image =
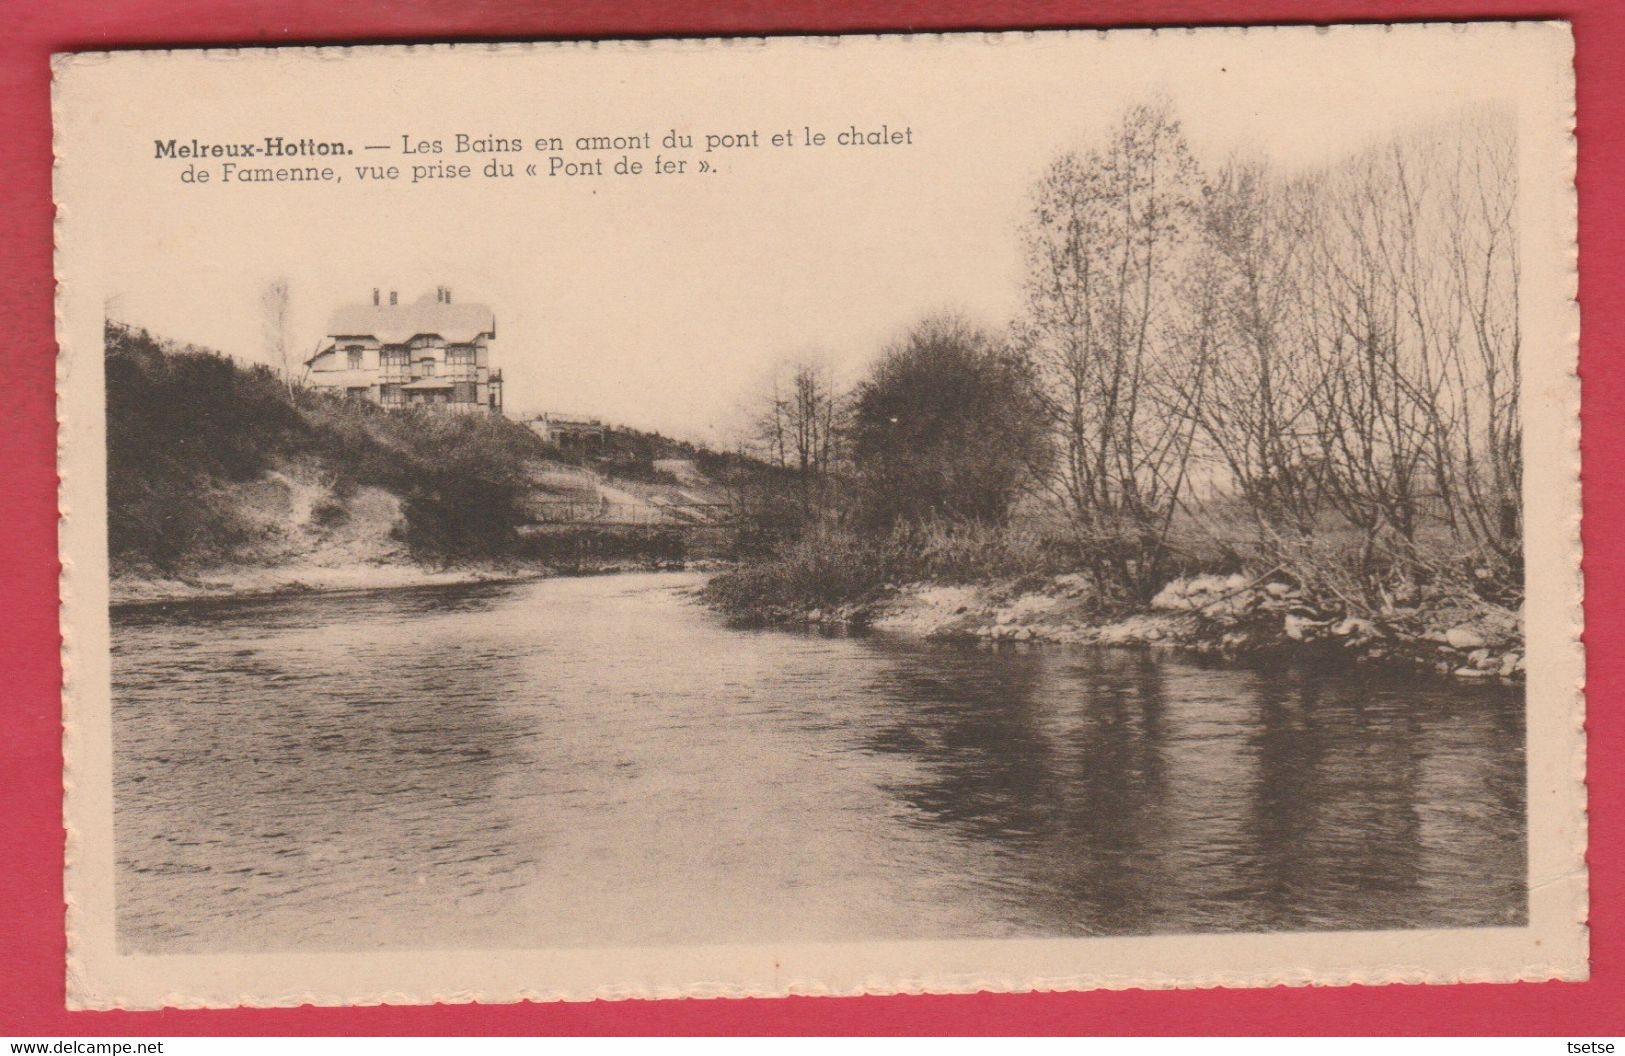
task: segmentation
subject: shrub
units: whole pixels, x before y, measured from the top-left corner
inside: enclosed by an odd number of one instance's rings
[[[327,528],[333,528],[345,524],[349,519],[348,510],[340,502],[321,502],[312,509],[311,519],[318,527]]]
[[[969,582],[1059,574],[1076,566],[1076,557],[1067,546],[1030,531],[983,524],[932,522],[914,527],[902,527],[879,535],[820,525],[763,558],[712,579],[706,597],[724,611],[740,617],[775,618],[817,608],[867,602],[885,594],[891,586],[913,581]]]
[[[890,349],[857,392],[852,419],[851,455],[857,472],[858,522],[873,530],[943,521],[1001,523],[1048,452],[1047,424],[1029,364],[981,331],[952,317],[926,320]]]

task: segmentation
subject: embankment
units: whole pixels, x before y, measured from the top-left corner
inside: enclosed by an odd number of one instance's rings
[[[245,366],[210,350],[174,345],[137,330],[109,323],[106,332],[109,554],[114,604],[210,597],[412,586],[665,567],[690,561],[693,549],[667,509],[699,508],[716,501],[710,482],[689,460],[676,460],[687,479],[654,470],[656,457],[693,453],[651,434],[630,434],[604,459],[610,470],[563,465],[556,452],[523,425],[497,416],[398,411],[289,384],[265,367]],[[550,509],[560,503],[592,510],[613,508],[643,525],[545,525]]]
[[[741,621],[859,627],[932,639],[974,642],[996,647],[1059,643],[1174,648],[1222,657],[1301,656],[1324,662],[1359,664],[1428,671],[1460,680],[1522,682],[1525,665],[1519,613],[1488,604],[1419,595],[1410,605],[1395,604],[1370,617],[1349,616],[1320,607],[1283,579],[1237,575],[1187,577],[1170,582],[1143,610],[1106,610],[1096,603],[1086,577],[1074,574],[955,584],[920,582],[886,585],[861,602],[822,606],[758,608],[742,607],[726,587],[706,592],[711,603]]]

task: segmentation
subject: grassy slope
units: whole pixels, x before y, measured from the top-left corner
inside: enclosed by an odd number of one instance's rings
[[[716,454],[654,434],[618,429],[593,458],[552,448],[523,425],[502,418],[393,411],[308,389],[288,387],[265,367],[244,367],[210,350],[176,346],[111,323],[106,332],[110,554],[115,575],[132,580],[184,578],[205,571],[264,569],[354,569],[378,565],[507,566],[520,562],[582,566],[584,560],[667,560],[684,556],[684,539],[661,536],[658,526],[685,522],[671,507],[726,500],[716,476],[739,472],[738,456]],[[590,510],[604,503],[649,521],[650,531],[566,527],[539,535],[519,531],[561,501]]]
[[[533,463],[546,455],[540,441],[524,427],[499,418],[398,413],[304,389],[289,390],[265,367],[244,368],[209,350],[167,347],[144,332],[109,326],[106,337],[110,554],[116,571],[141,570],[176,573],[228,564],[279,561],[328,539],[343,541],[359,527],[371,535],[371,554],[440,562],[498,559],[514,554]]]

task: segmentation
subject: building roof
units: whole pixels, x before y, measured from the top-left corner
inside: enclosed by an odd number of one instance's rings
[[[329,337],[371,337],[383,344],[402,344],[417,336],[435,335],[450,343],[468,343],[484,333],[495,333],[494,313],[488,306],[476,303],[442,302],[431,291],[411,303],[391,305],[358,304],[341,307],[331,315],[327,330]]]

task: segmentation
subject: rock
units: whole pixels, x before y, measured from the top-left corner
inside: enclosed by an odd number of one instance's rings
[[[1014,640],[1021,641],[1026,641],[1032,639],[1034,635],[1032,629],[1027,627],[1021,627],[1013,632],[1011,636]]]
[[[1502,657],[1498,673],[1503,677],[1509,677],[1522,669],[1523,657],[1515,652],[1509,652]]]
[[[1202,614],[1211,618],[1218,618],[1245,614],[1252,606],[1255,599],[1243,595],[1231,597],[1222,597],[1209,602],[1201,607]]]
[[[1493,672],[1469,666],[1457,667],[1453,672],[1456,677],[1474,679],[1486,677],[1490,676]]]
[[[1278,598],[1284,598],[1292,592],[1292,588],[1287,584],[1279,581],[1273,581],[1265,584],[1264,589],[1271,597]]]
[[[1480,648],[1472,651],[1469,655],[1468,662],[1474,666],[1480,667],[1484,666],[1484,662],[1490,657],[1490,650],[1486,648]]]
[[[1283,633],[1289,638],[1295,641],[1305,641],[1317,636],[1317,632],[1324,626],[1323,622],[1314,620],[1294,614],[1288,614],[1283,619]]]
[[[1152,608],[1168,610],[1184,610],[1192,607],[1192,602],[1188,599],[1186,585],[1183,580],[1175,580],[1164,587],[1151,601]]]
[[[1067,596],[1078,597],[1092,593],[1093,589],[1091,580],[1086,576],[1080,573],[1068,573],[1056,577],[1053,581],[1055,589]]]
[[[1231,575],[1225,579],[1224,586],[1227,591],[1238,591],[1244,589],[1248,586],[1250,581],[1246,576],[1237,573]]]
[[[1152,642],[1161,640],[1164,636],[1163,632],[1160,628],[1152,627],[1146,631],[1143,636],[1146,641]]]
[[[1466,651],[1485,647],[1489,642],[1476,630],[1466,625],[1458,625],[1445,632],[1445,642],[1455,649]]]
[[[806,618],[810,622],[816,623],[823,622],[824,618],[824,613],[820,609],[816,609],[808,613]]]
[[[1353,617],[1349,617],[1340,621],[1331,628],[1331,633],[1337,636],[1358,639],[1366,639],[1379,636],[1380,633],[1374,624],[1367,620]]]

